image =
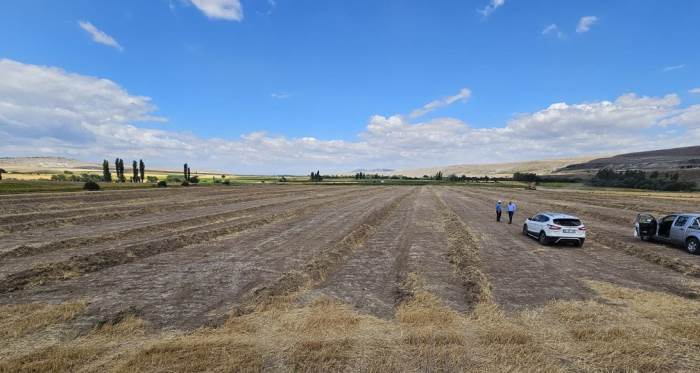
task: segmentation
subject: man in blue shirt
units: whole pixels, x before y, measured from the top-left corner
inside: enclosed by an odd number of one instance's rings
[[[500,223],[502,211],[502,201],[500,200],[498,200],[496,204],[496,221]]]
[[[512,224],[513,215],[517,209],[517,207],[515,203],[511,201],[508,202],[507,208],[509,220],[509,224]]]

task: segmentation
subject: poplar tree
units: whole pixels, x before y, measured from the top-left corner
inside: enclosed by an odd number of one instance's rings
[[[142,159],[139,161],[139,165],[140,181],[143,182],[144,182],[145,178],[145,164]]]
[[[139,181],[139,174],[137,161],[133,160],[132,165],[132,174],[133,174],[132,178],[132,182],[136,183],[137,182]]]
[[[102,167],[103,165],[103,181],[107,182],[111,182],[112,181],[111,174],[108,161],[105,159],[103,162]]]

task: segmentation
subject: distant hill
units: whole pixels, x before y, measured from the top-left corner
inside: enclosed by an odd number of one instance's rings
[[[634,170],[668,172],[678,172],[681,180],[690,181],[700,184],[700,146],[693,146],[689,147],[684,147],[638,152],[622,154],[610,157],[596,158],[586,162],[571,164],[563,167],[554,174],[561,174],[574,175],[585,178],[592,176],[601,169],[606,168],[610,168],[619,171]]]
[[[558,172],[566,173],[577,172],[590,172],[605,168],[611,168],[617,170],[674,170],[700,168],[700,146],[693,146],[689,147],[684,147],[629,153],[603,158],[597,158],[586,162],[571,164],[561,168]]]
[[[381,168],[369,169],[364,169],[360,168],[352,171],[352,173],[358,173],[360,172],[370,174],[376,174],[374,173],[383,174],[390,173],[394,171],[394,169]]]
[[[545,175],[550,174],[566,166],[576,163],[586,162],[594,158],[593,156],[584,157],[543,160],[504,163],[482,164],[465,164],[446,166],[393,171],[391,174],[413,177],[420,177],[424,175],[433,175],[440,171],[445,175],[454,174],[458,175],[475,176],[504,177],[512,176],[514,172],[529,173],[536,173],[539,175]]]
[[[27,172],[50,171],[79,170],[91,171],[96,170],[101,170],[101,163],[91,163],[63,157],[0,157],[0,167],[8,171]]]

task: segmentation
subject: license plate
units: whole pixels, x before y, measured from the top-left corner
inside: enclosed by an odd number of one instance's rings
[[[564,228],[563,233],[574,233],[577,231],[574,229],[565,229]]]

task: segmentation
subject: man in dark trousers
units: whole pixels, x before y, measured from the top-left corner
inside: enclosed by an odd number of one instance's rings
[[[517,207],[515,203],[511,201],[510,200],[507,206],[508,215],[509,219],[509,223],[507,224],[512,224],[513,215],[517,209]]]
[[[496,221],[500,223],[502,211],[502,201],[500,200],[498,200],[496,204]]]

